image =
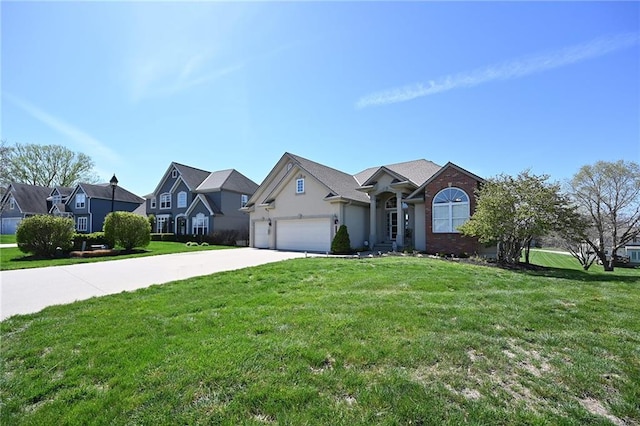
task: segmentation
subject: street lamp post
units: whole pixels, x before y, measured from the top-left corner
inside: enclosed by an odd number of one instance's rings
[[[118,180],[114,174],[110,181],[110,184],[112,188],[111,207],[111,211],[113,214],[114,210],[114,206],[115,190],[118,184]]]

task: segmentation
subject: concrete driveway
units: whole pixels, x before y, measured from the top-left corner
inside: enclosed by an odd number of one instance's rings
[[[203,251],[81,264],[0,272],[0,321],[13,315],[35,313],[48,306],[69,303],[94,297],[134,290],[156,284],[161,284],[177,280],[285,260],[295,258],[304,257],[305,253],[284,252],[246,248]]]

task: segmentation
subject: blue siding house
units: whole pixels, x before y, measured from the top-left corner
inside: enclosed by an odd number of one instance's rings
[[[28,216],[49,214],[70,217],[74,219],[77,232],[86,233],[101,231],[106,215],[111,212],[112,188],[109,183],[103,184],[78,184],[74,188],[62,187],[53,188],[17,183],[11,183],[0,201],[0,233],[5,234],[14,234],[21,220]],[[117,185],[114,194],[114,211],[123,211],[134,212],[144,215],[144,199]]]
[[[249,223],[248,215],[240,211],[257,188],[257,184],[234,169],[211,172],[172,162],[168,168],[153,193],[147,196],[147,214],[155,216],[155,227],[152,232],[163,233],[174,233],[178,235],[211,235],[216,232],[234,230],[248,235]]]
[[[111,212],[112,196],[112,188],[109,183],[103,184],[81,184],[76,185],[73,191],[68,197],[65,204],[65,213],[70,213],[74,218],[77,232],[88,233],[102,231],[104,220],[107,214]],[[133,212],[137,209],[144,203],[144,199],[134,194],[119,186],[116,186],[114,194],[114,211],[120,211]]]
[[[18,183],[10,183],[0,202],[0,234],[15,234],[17,228],[22,219],[31,216],[41,214],[47,214],[50,206],[47,201],[51,188],[33,185]]]

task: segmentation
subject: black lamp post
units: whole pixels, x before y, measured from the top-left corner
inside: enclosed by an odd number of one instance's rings
[[[112,188],[111,207],[111,212],[114,212],[114,204],[115,190],[118,184],[118,180],[114,174],[109,183],[111,183],[110,184]]]

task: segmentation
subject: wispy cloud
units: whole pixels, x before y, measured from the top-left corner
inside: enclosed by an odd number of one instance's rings
[[[361,97],[356,103],[356,108],[360,109],[368,107],[386,105],[410,100],[456,89],[474,87],[491,81],[513,79],[562,67],[600,56],[636,45],[640,42],[640,34],[633,32],[598,38],[585,43],[541,54],[527,56],[474,70],[445,76],[435,80],[430,80],[426,83],[421,83],[380,91]]]
[[[6,92],[2,92],[3,97],[26,112],[37,120],[53,129],[78,145],[84,153],[88,154],[96,160],[106,160],[113,163],[121,163],[120,157],[108,147],[97,139],[76,127],[42,110],[23,99]]]

